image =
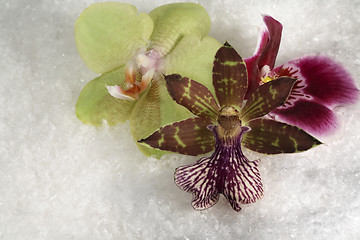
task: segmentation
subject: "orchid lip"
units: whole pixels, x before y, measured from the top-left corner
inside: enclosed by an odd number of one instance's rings
[[[177,168],[175,172],[175,183],[182,189],[193,194],[192,206],[197,210],[204,210],[214,205],[219,200],[219,194],[223,194],[228,200],[235,211],[241,211],[241,204],[247,204],[252,203],[261,198],[263,194],[263,188],[259,171],[257,167],[259,160],[249,161],[242,152],[241,147],[242,136],[245,132],[249,131],[249,127],[241,127],[240,133],[233,139],[231,144],[224,143],[218,134],[220,126],[216,126],[212,125],[211,128],[216,139],[216,145],[215,150],[211,157],[200,159],[196,164]]]
[[[116,98],[124,100],[137,100],[141,93],[147,89],[151,81],[157,76],[160,56],[158,52],[153,50],[145,50],[144,48],[140,48],[126,64],[125,69],[125,80],[126,84],[124,88],[120,86],[106,86],[108,90],[110,95]]]

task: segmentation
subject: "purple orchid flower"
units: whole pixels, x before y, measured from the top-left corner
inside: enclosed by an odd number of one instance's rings
[[[248,90],[248,76],[245,63],[239,55],[229,44],[225,43],[216,53],[213,69],[213,83],[217,99],[213,95],[205,86],[195,81],[177,74],[165,76],[167,88],[172,98],[179,104],[187,108],[198,117],[186,119],[163,127],[148,137],[139,141],[158,149],[191,155],[203,154],[215,149],[211,156],[202,158],[196,164],[180,167],[175,170],[175,183],[183,190],[193,194],[192,206],[197,210],[202,210],[212,206],[218,201],[220,193],[226,197],[235,211],[241,211],[241,204],[247,204],[252,203],[263,196],[263,187],[258,167],[259,160],[251,161],[246,158],[242,151],[242,146],[258,152],[267,154],[290,153],[307,150],[321,143],[300,128],[262,117],[274,109],[282,105],[287,99],[297,79],[286,77],[281,77],[257,87],[249,96],[247,101],[243,104],[245,95]]]
[[[245,59],[248,71],[249,79],[249,87],[247,97],[257,86],[282,76],[292,77],[297,79],[290,95],[285,104],[273,110],[269,115],[279,120],[299,127],[310,133],[318,135],[329,133],[338,125],[336,116],[332,110],[336,107],[345,104],[355,103],[359,97],[359,90],[357,89],[351,76],[341,65],[330,58],[322,55],[308,56],[293,60],[278,67],[274,68],[276,57],[278,52],[281,39],[282,25],[270,16],[264,16],[263,19],[265,23],[266,27],[260,36],[259,43],[254,55],[250,58]]]

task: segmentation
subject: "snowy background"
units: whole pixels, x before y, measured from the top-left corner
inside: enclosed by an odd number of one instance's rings
[[[0,0],[0,80],[0,239],[242,239],[360,239],[360,104],[335,110],[342,119],[342,126],[336,134],[322,139],[325,144],[307,152],[293,155],[267,156],[246,152],[249,159],[262,158],[260,169],[265,187],[265,197],[257,203],[245,206],[241,212],[235,213],[223,196],[215,206],[205,211],[199,212],[190,207],[191,195],[180,190],[173,182],[173,171],[178,166],[194,162],[197,158],[171,154],[160,160],[144,157],[131,140],[127,124],[110,127],[97,128],[83,124],[76,118],[74,110],[78,95],[87,82],[98,76],[85,66],[78,54],[74,43],[73,28],[76,19],[87,6],[95,1],[86,0],[72,1],[42,1]],[[251,56],[256,46],[259,29],[263,26],[261,14],[269,14],[285,25],[277,65],[309,53],[324,53],[343,63],[352,74],[360,88],[360,1],[290,1],[216,0],[212,1],[197,1],[207,9],[212,21],[211,35],[221,42],[228,40],[243,57]],[[138,7],[139,11],[148,12],[160,5],[175,1],[153,0],[134,0],[128,2]]]

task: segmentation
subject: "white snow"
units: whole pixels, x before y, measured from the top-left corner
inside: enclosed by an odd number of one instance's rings
[[[240,213],[234,212],[223,196],[214,207],[202,212],[194,211],[191,206],[191,195],[180,190],[173,182],[173,171],[178,166],[195,162],[197,158],[173,154],[167,155],[160,160],[144,157],[131,140],[127,124],[97,128],[82,124],[75,116],[74,107],[82,87],[97,75],[86,67],[76,50],[73,34],[73,26],[77,17],[87,6],[95,1],[84,0],[74,1],[60,1],[56,0],[40,1],[2,0],[0,11],[0,51],[1,55],[0,120],[0,239],[10,240],[25,239],[274,239],[360,239],[360,104],[336,109],[343,125],[336,134],[323,140],[325,144],[307,152],[293,155],[267,156],[245,151],[250,160],[261,158],[260,169],[265,187],[265,197],[257,203],[245,206]],[[234,46],[243,57],[251,56],[256,46],[259,30],[263,26],[261,14],[269,14],[281,22],[284,28],[277,64],[308,54],[324,53],[343,63],[352,74],[360,88],[360,1],[323,0],[287,1],[268,0],[264,1],[215,0],[211,1],[193,1],[200,3],[207,9],[212,21],[211,35],[221,42],[227,41]],[[148,12],[158,6],[175,1],[155,0],[133,0],[128,2],[138,7],[139,11]]]

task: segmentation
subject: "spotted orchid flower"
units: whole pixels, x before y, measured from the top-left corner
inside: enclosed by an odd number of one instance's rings
[[[247,101],[243,101],[248,88],[248,77],[245,63],[239,55],[229,44],[225,43],[216,53],[213,68],[213,82],[216,98],[207,87],[195,81],[177,74],[169,75],[165,77],[167,88],[172,98],[179,104],[185,107],[197,116],[164,126],[140,142],[164,150],[191,155],[203,154],[215,149],[210,157],[203,157],[196,164],[180,167],[175,170],[175,183],[183,190],[193,194],[192,206],[197,210],[202,210],[210,207],[218,201],[220,193],[226,197],[235,211],[241,211],[241,204],[247,204],[252,203],[263,196],[263,187],[258,167],[259,160],[251,161],[246,158],[242,151],[242,146],[257,152],[268,154],[289,153],[304,151],[320,144],[319,141],[297,127],[262,117],[275,108],[281,106],[287,99],[296,80],[288,77],[281,77],[257,87],[249,96]]]
[[[359,91],[356,87],[353,79],[349,73],[341,65],[330,58],[322,55],[306,56],[298,59],[292,60],[278,67],[274,67],[281,40],[282,26],[279,22],[269,16],[264,16],[263,19],[265,23],[266,27],[260,36],[259,43],[254,55],[250,58],[244,59],[247,65],[249,77],[249,89],[247,95],[249,95],[257,86],[282,76],[287,76],[297,79],[289,97],[285,104],[271,111],[269,115],[279,120],[299,127],[312,134],[321,135],[329,133],[338,125],[336,116],[332,110],[337,106],[356,102],[359,97]]]
[[[129,120],[130,130],[135,140],[139,140],[165,124],[189,117],[188,111],[174,102],[167,92],[163,74],[179,73],[195,78],[203,84],[211,88],[210,82],[213,57],[217,50],[221,45],[216,39],[207,36],[210,28],[210,19],[205,9],[196,3],[177,3],[160,6],[149,13],[139,13],[133,5],[114,2],[106,2],[92,5],[84,11],[77,20],[75,26],[75,38],[78,51],[85,64],[91,69],[101,75],[90,82],[81,91],[76,107],[76,115],[82,122],[98,126],[105,121],[111,126]],[[159,156],[165,152],[144,146],[138,145],[145,154]]]

